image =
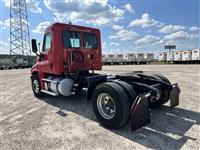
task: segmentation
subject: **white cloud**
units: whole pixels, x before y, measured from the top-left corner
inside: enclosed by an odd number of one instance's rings
[[[39,5],[41,3],[39,1],[35,0],[26,0],[27,10],[31,10],[29,11],[36,13],[41,13],[42,11],[42,10]],[[10,7],[10,0],[4,0],[4,4],[6,7]],[[13,4],[13,0],[11,0],[12,5]]]
[[[133,40],[133,41],[139,38],[139,36],[136,32],[127,30],[125,29],[124,29],[117,31],[116,34],[109,37],[110,39],[114,39],[118,38],[122,40],[123,41]]]
[[[160,41],[160,37],[159,37],[152,35],[146,35],[146,36],[140,39],[139,39],[136,41],[135,42],[136,45],[153,45],[159,42]]]
[[[142,19],[136,19],[130,22],[129,26],[131,27],[138,26],[142,26],[144,28],[152,26],[154,26],[160,27],[164,24],[162,23],[161,23],[158,21],[150,17],[151,16],[147,13],[144,13],[141,18]]]
[[[9,44],[6,42],[0,41],[0,53],[3,54],[9,53]]]
[[[26,0],[27,4],[27,8],[32,12],[37,13],[42,13],[42,9],[39,7],[40,3],[39,1],[35,0]]]
[[[4,21],[0,20],[0,24],[2,28],[5,28],[10,26],[10,18],[4,20],[2,20]]]
[[[166,42],[165,41],[165,45],[177,45],[177,41],[171,40]]]
[[[1,47],[7,47],[8,45],[8,43],[1,41],[0,42]]]
[[[9,26],[10,28],[10,18],[7,19],[3,20],[0,20],[0,23],[1,27],[0,25],[1,29],[7,29]],[[22,19],[22,21],[25,25],[27,23],[26,20]],[[15,19],[14,19],[11,20],[13,24],[14,21],[15,23]],[[28,25],[31,25],[29,23],[28,21]],[[17,22],[16,21],[16,23],[17,23]]]
[[[105,49],[107,46],[106,42],[104,41],[102,44],[102,49]]]
[[[131,5],[128,3],[122,7],[126,8],[124,9],[131,13],[135,13],[134,9],[133,9],[132,5]]]
[[[197,34],[200,30],[200,28],[196,26],[192,26],[190,29],[190,31],[195,32],[197,32]]]
[[[115,24],[110,27],[115,30],[120,30],[124,28],[123,26],[115,25]]]
[[[107,0],[78,0],[74,1],[70,0],[61,0],[57,1],[53,0],[44,0],[44,3],[47,8],[52,11],[55,17],[54,20],[62,22],[67,22],[71,21],[72,23],[75,22],[82,22],[90,24],[99,25],[104,25],[109,23],[113,21],[115,22],[123,18],[124,12],[123,10],[112,6],[108,4]]]
[[[114,47],[118,46],[118,43],[114,42],[113,42],[109,43],[110,48],[111,47]]]
[[[4,4],[6,7],[10,7],[10,1],[10,0],[3,0]],[[13,2],[13,0],[11,0],[11,2]]]
[[[198,36],[194,34],[190,34],[184,31],[180,31],[164,36],[164,40],[179,40],[192,39],[197,37]]]
[[[197,47],[194,46],[196,45],[191,45],[187,43],[180,43],[182,44],[177,44],[176,48],[177,47],[179,48],[177,49],[181,49],[185,50],[197,48]]]
[[[41,22],[36,28],[32,30],[32,32],[37,33],[44,33],[45,29],[50,25],[50,22],[46,21],[45,22]]]
[[[199,34],[190,34],[190,38],[193,39],[200,37],[199,36]]]
[[[159,31],[159,32],[169,34],[182,30],[186,29],[185,28],[184,26],[178,25],[169,25],[162,27]]]

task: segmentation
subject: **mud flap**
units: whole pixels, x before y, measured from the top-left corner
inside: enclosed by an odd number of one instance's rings
[[[177,83],[172,85],[173,87],[173,88],[170,95],[170,106],[171,108],[175,107],[179,105],[179,100],[180,88],[179,88]]]
[[[146,125],[147,124],[149,124],[151,120],[150,117],[150,112],[148,104],[148,98],[152,95],[149,93],[144,94],[139,96],[138,95],[132,106],[131,111],[131,130],[134,131]]]

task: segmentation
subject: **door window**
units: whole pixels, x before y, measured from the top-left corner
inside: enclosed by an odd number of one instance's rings
[[[44,44],[43,52],[44,51],[46,51],[50,49],[51,45],[51,40],[50,33],[49,33],[45,35]]]

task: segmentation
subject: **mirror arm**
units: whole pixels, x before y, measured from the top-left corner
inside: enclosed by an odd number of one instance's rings
[[[33,52],[38,56],[40,56],[37,52]]]

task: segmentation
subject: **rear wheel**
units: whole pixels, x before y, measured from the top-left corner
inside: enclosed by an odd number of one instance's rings
[[[41,86],[40,81],[38,75],[33,75],[32,78],[32,89],[35,96],[40,98],[44,96],[44,93],[41,92]]]
[[[103,83],[97,86],[93,94],[93,109],[95,114],[97,118],[101,124],[108,128],[118,128],[124,125],[128,119],[130,114],[130,105],[128,97],[126,93],[123,88],[119,85],[113,82],[109,82],[107,83]]]

